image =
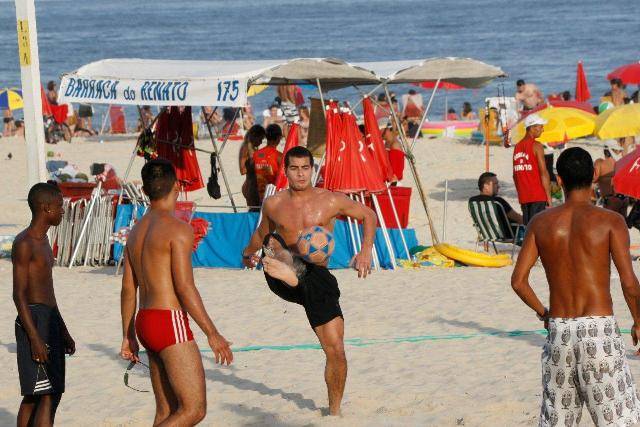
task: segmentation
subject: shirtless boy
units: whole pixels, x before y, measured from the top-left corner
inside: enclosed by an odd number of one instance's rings
[[[228,342],[220,335],[206,311],[194,282],[191,259],[194,236],[191,227],[173,216],[179,189],[174,167],[166,160],[151,160],[142,169],[143,189],[150,200],[150,208],[129,234],[124,256],[124,273],[122,282],[121,305],[123,340],[120,354],[123,359],[138,361],[138,345],[136,334],[149,356],[151,379],[156,401],[156,412],[153,426],[195,425],[206,416],[206,400],[204,372],[200,353],[191,331],[187,314],[194,320],[205,334],[214,353],[216,362],[229,365],[234,359]],[[139,310],[136,317],[137,293],[138,289],[140,294]]]
[[[68,331],[59,311],[53,287],[52,270],[54,259],[51,247],[47,237],[47,232],[50,227],[60,224],[63,214],[63,198],[61,192],[54,184],[40,183],[33,186],[28,193],[28,202],[32,215],[31,224],[17,236],[12,247],[13,279],[13,297],[18,313],[15,323],[18,369],[23,398],[17,417],[17,426],[21,427],[30,425],[45,426],[53,425],[57,408],[65,388],[65,354],[73,354],[75,350],[75,343]]]
[[[624,296],[634,321],[631,331],[633,345],[637,345],[640,334],[640,286],[633,271],[629,250],[630,240],[624,218],[619,214],[593,206],[590,201],[594,170],[591,156],[582,148],[570,148],[560,155],[557,164],[558,180],[565,193],[566,203],[538,214],[531,222],[512,276],[512,287],[521,299],[544,321],[549,333],[542,354],[542,379],[543,391],[539,426],[572,425],[579,423],[582,412],[582,405],[586,405],[593,421],[597,426],[613,424],[617,426],[633,425],[640,420],[640,401],[626,360],[624,342],[613,314],[610,290],[611,259],[618,270]],[[545,270],[550,292],[550,309],[545,308],[528,283],[529,274],[539,255]]]
[[[325,379],[328,389],[329,411],[330,415],[339,415],[347,374],[347,363],[343,344],[344,321],[339,302],[340,293],[336,279],[324,265],[316,265],[305,262],[301,272],[296,273],[282,261],[282,251],[296,254],[298,238],[303,230],[313,226],[320,226],[332,232],[335,217],[339,215],[349,216],[363,223],[364,233],[361,251],[354,257],[354,265],[359,277],[366,277],[370,271],[372,250],[376,226],[376,216],[372,210],[351,200],[344,195],[312,187],[311,178],[313,167],[313,157],[305,147],[294,147],[285,154],[285,169],[290,188],[266,199],[263,206],[262,221],[243,252],[244,263],[249,267],[255,267],[260,259],[253,254],[264,244],[274,250],[275,257],[267,256],[262,260],[266,279],[271,290],[285,300],[303,305],[310,324],[317,336],[326,356]]]

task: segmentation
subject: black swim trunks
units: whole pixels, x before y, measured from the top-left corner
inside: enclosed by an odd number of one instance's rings
[[[16,338],[18,371],[22,395],[42,395],[63,393],[65,388],[65,358],[63,336],[62,321],[57,308],[39,304],[30,304],[29,308],[38,333],[48,347],[48,363],[37,363],[32,358],[30,342],[18,316],[15,322],[15,334]]]
[[[282,281],[274,278],[265,273],[267,283],[272,292],[284,300],[302,305],[305,310],[308,320],[312,328],[325,324],[337,317],[344,318],[339,303],[340,292],[336,278],[332,275],[326,267],[316,265],[301,259],[305,266],[305,272],[299,279],[299,284],[293,287]],[[271,234],[285,247],[280,235]]]

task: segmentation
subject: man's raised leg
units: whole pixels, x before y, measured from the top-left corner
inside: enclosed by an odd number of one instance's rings
[[[194,425],[202,421],[206,414],[206,394],[204,372],[200,353],[195,341],[189,341],[170,346],[161,351],[159,355],[165,370],[169,383],[177,402],[177,409],[158,426]]]
[[[153,425],[155,426],[161,423],[177,410],[178,404],[177,399],[172,389],[165,369],[161,359],[156,353],[149,351],[148,353],[149,359],[151,380],[156,402],[156,413]]]
[[[340,408],[345,386],[347,374],[347,362],[344,347],[344,322],[341,317],[337,317],[325,324],[314,328],[326,356],[325,379],[328,391],[329,407],[329,411],[330,415],[340,415]]]

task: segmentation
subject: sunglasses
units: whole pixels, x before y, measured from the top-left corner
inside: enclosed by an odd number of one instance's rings
[[[125,386],[135,391],[140,392],[149,392],[149,390],[142,390],[137,388],[130,385],[129,384],[129,373],[136,365],[137,364],[141,365],[146,368],[147,372],[149,371],[149,366],[142,362],[138,361],[139,362],[132,361],[127,367],[123,378]]]

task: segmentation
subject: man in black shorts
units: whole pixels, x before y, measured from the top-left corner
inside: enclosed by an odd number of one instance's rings
[[[59,311],[54,291],[52,278],[53,254],[47,235],[48,228],[60,224],[63,213],[63,200],[61,192],[54,184],[39,183],[32,187],[28,195],[28,203],[32,213],[32,220],[29,226],[16,236],[12,250],[13,276],[13,297],[18,313],[15,324],[18,370],[23,398],[17,417],[17,427],[32,425],[43,426],[53,425],[56,410],[65,389],[65,354],[73,354],[75,350],[75,342],[71,337]]]
[[[366,277],[371,267],[371,255],[376,227],[376,216],[372,210],[359,203],[354,202],[343,194],[312,187],[311,178],[313,167],[313,157],[305,147],[294,147],[285,154],[285,171],[290,187],[266,199],[263,205],[262,220],[242,254],[245,265],[254,268],[261,259],[254,254],[264,245],[273,256],[268,255],[262,259],[267,282],[271,290],[283,299],[302,305],[326,355],[325,380],[327,384],[329,401],[329,414],[338,415],[346,381],[347,367],[343,338],[344,332],[344,321],[338,301],[340,294],[336,280],[324,265],[313,264],[291,256],[300,254],[297,244],[302,231],[315,226],[323,227],[328,233],[332,233],[335,217],[339,215],[352,217],[361,222],[364,230],[361,251],[355,256],[353,264],[360,277]]]

